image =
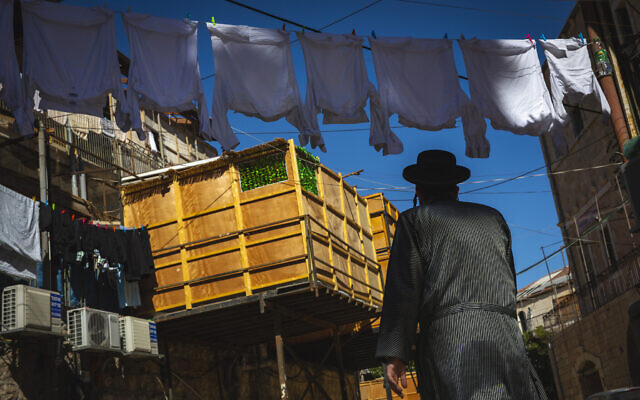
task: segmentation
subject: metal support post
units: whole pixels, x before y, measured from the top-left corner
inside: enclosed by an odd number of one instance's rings
[[[345,374],[343,361],[342,354],[342,347],[340,342],[340,338],[339,331],[336,329],[334,332],[335,349],[336,357],[338,365],[339,373],[339,378],[341,391],[341,395],[343,400],[348,400],[348,397],[346,389]]]
[[[281,317],[277,312],[275,315],[275,339],[277,359],[278,374],[280,387],[280,400],[287,400],[289,399],[287,386],[286,381],[286,375],[284,353],[284,349],[282,336]]]
[[[554,295],[552,299],[552,308],[557,320],[556,321],[556,322],[560,321],[560,317],[558,310],[557,311],[556,306],[555,302],[556,302],[558,297],[557,294],[557,290],[556,286],[552,281],[552,279],[548,262],[543,246],[541,246],[541,251],[543,255],[543,259],[544,259],[548,275],[549,281],[553,288]],[[564,326],[561,321],[560,324],[564,329]]]
[[[173,388],[172,375],[170,363],[169,347],[167,342],[165,342],[163,348],[164,346],[164,356],[165,360],[164,365],[165,369],[165,373],[168,389],[168,400],[173,400]]]
[[[593,283],[591,279],[591,272],[588,268],[586,261],[586,258],[583,245],[582,243],[583,241],[580,230],[575,217],[574,218],[574,223],[576,230],[580,250],[585,274],[586,285],[588,286],[590,296],[591,304],[591,311],[595,310],[596,306],[596,302],[595,296],[593,290]]]
[[[78,198],[78,178],[76,174],[73,173],[77,171],[75,149],[73,145],[74,141],[73,133],[70,125],[69,118],[67,118],[65,126],[67,135],[67,139],[68,143],[67,148],[70,161],[71,177],[71,181],[72,195]]]
[[[37,120],[38,126],[38,149],[39,171],[40,202],[47,203],[49,199],[48,196],[48,182],[47,159],[47,136],[44,125],[42,121]],[[42,280],[41,284],[44,289],[52,289],[52,277],[50,260],[46,259],[50,257],[50,252],[49,233],[45,231],[41,233],[41,252],[43,261],[42,264]]]
[[[164,139],[163,130],[161,122],[160,113],[156,113],[156,117],[158,133],[158,144],[161,157],[162,161],[162,167],[166,166],[167,161],[166,161],[164,145]]]

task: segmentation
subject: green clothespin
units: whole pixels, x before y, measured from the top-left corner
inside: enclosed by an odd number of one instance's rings
[[[211,22],[214,27],[216,24],[214,16],[211,17]]]
[[[52,210],[55,210],[55,203],[52,203]]]
[[[187,19],[191,19],[191,14],[189,13],[187,13],[186,16]]]

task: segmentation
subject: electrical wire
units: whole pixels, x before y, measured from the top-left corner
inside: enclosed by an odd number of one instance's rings
[[[514,11],[491,9],[487,9],[442,3],[418,0],[395,0],[398,2],[408,3],[421,5],[435,7],[448,8],[460,10],[480,12],[507,15],[523,16],[524,17],[546,19],[560,21],[566,21],[568,18],[557,17],[546,15],[539,15]],[[597,24],[615,26],[633,27],[632,25],[624,24],[614,24],[601,21],[582,21],[586,24]]]
[[[523,269],[516,273],[516,275],[520,275],[532,269],[538,265],[549,259],[553,257],[562,251],[571,247],[578,243],[598,228],[609,220],[611,216],[626,206],[629,201],[627,200],[615,208],[606,215],[599,221],[588,229],[583,233],[576,239],[569,244],[562,247],[548,255],[543,258],[537,262]]]

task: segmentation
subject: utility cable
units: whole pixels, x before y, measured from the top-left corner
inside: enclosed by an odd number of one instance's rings
[[[513,15],[531,18],[537,18],[554,20],[566,22],[567,18],[557,17],[546,15],[540,15],[525,13],[514,11],[487,9],[442,3],[418,0],[395,0],[401,2],[421,5],[434,7],[449,8],[453,9],[489,13],[507,15]],[[584,21],[585,24],[598,24],[616,26],[633,27],[632,25],[624,24],[617,24],[607,23],[603,21]]]
[[[520,275],[530,270],[559,253],[560,252],[573,246],[582,240],[598,228],[609,220],[611,216],[627,205],[630,202],[627,200],[615,208],[605,216],[599,221],[580,235],[577,239],[573,240],[570,244],[566,245],[551,253],[537,262],[527,267],[516,273],[516,275]]]

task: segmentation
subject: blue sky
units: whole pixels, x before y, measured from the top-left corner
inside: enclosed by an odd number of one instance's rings
[[[320,125],[323,130],[351,129],[364,128],[360,131],[327,132],[323,135],[329,152],[313,151],[327,167],[344,174],[364,168],[361,177],[347,178],[350,184],[357,185],[361,194],[375,193],[364,188],[401,187],[410,186],[401,177],[402,168],[415,162],[418,152],[427,149],[444,149],[456,154],[459,163],[472,169],[471,182],[511,177],[545,165],[538,138],[518,135],[488,127],[487,136],[491,144],[491,156],[487,159],[470,159],[464,156],[465,146],[461,126],[437,132],[429,132],[406,128],[394,129],[404,143],[405,153],[384,157],[368,145],[368,124],[351,125]],[[502,13],[493,13],[429,6],[392,0],[383,1],[327,29],[330,33],[351,33],[354,28],[359,35],[369,35],[373,29],[378,36],[408,36],[440,39],[447,33],[449,38],[474,37],[485,39],[512,39],[530,36],[537,39],[542,33],[548,38],[556,38],[576,2],[559,0],[539,0],[535,2],[496,0],[477,1],[463,0],[437,2],[459,6],[496,10]],[[548,253],[562,246],[560,230],[556,227],[557,216],[548,180],[545,176],[518,180],[471,194],[461,194],[461,200],[483,203],[498,209],[511,226],[516,270],[520,270],[541,259],[541,245]],[[132,11],[170,18],[189,18],[204,22],[215,16],[216,22],[279,29],[283,26],[281,22],[221,0],[212,1],[120,0],[101,1],[71,0],[65,4],[106,7],[118,11]],[[372,0],[278,1],[240,0],[249,5],[314,28],[322,27],[368,4]],[[240,150],[277,137],[296,138],[294,128],[283,120],[269,123],[231,113],[228,118],[234,127],[253,134],[249,136],[240,135]],[[213,54],[206,29],[203,24],[198,33],[200,70],[203,77],[214,72]],[[298,44],[292,44],[292,54],[302,100],[305,92],[306,78],[302,52]],[[401,211],[411,207],[412,191],[381,190]],[[523,287],[547,272],[543,263],[518,278],[518,287]],[[121,20],[116,17],[118,48],[128,55],[128,45]],[[364,55],[371,82],[376,83],[371,54],[365,50]],[[459,47],[453,44],[459,74],[466,74]],[[215,78],[202,81],[209,106]],[[483,186],[488,183],[461,184],[461,192]],[[562,258],[556,257],[550,260],[550,268],[555,269],[562,267]],[[392,117],[391,126],[398,126],[397,117]],[[287,24],[287,31],[300,30]],[[466,82],[462,81],[463,90],[467,91]]]

